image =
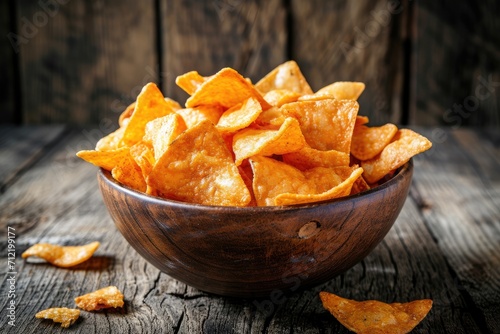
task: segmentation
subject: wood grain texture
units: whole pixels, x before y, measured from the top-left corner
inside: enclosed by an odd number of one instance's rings
[[[18,2],[19,30],[28,39],[27,43],[21,45],[21,74],[23,98],[24,123],[49,123],[98,124],[103,128],[109,128],[111,123],[115,125],[119,114],[137,95],[144,84],[158,79],[158,60],[156,56],[154,1],[118,1],[108,2],[94,1],[82,2],[66,1],[56,7],[45,9],[38,2],[25,0]]]
[[[346,2],[336,1],[297,1],[291,0],[292,43],[291,55],[298,63],[314,91],[335,81],[363,81],[366,85],[366,89],[359,99],[360,107],[360,114],[369,116],[371,124],[380,124],[388,122],[401,123],[401,103],[403,84],[402,71],[403,47],[402,42],[404,31],[403,21],[409,10],[400,2],[398,6],[393,6],[386,0]]]
[[[489,126],[498,128],[500,124],[500,51],[498,47],[500,40],[498,34],[500,23],[496,18],[500,8],[498,1],[491,0],[478,3],[469,2],[457,4],[452,1],[419,1],[415,3],[415,12],[412,35],[413,50],[412,61],[412,90],[410,107],[410,124],[427,125],[444,125],[456,127],[465,126]]]
[[[286,11],[281,0],[261,1],[225,0],[216,0],[204,2],[191,0],[187,1],[167,0],[161,0],[162,10],[163,43],[164,53],[163,57],[164,71],[167,75],[165,82],[166,95],[175,99],[183,104],[187,96],[182,90],[175,85],[175,77],[189,71],[195,70],[204,76],[212,75],[224,67],[232,67],[255,82],[275,67],[286,60],[287,37],[286,22]]]

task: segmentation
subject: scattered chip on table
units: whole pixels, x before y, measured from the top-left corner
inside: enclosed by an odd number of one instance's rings
[[[67,328],[73,324],[80,316],[80,310],[76,309],[71,309],[62,307],[64,308],[52,308],[46,309],[36,313],[35,317],[41,319],[49,319],[55,321],[53,322],[61,323],[61,327]]]
[[[91,258],[94,253],[100,245],[100,243],[96,241],[82,246],[63,246],[46,243],[39,243],[32,246],[22,253],[22,258],[27,258],[33,256],[39,257],[56,266],[65,268],[75,266],[82,263]]]
[[[428,299],[418,300],[406,303],[393,303],[389,304],[374,300],[358,301],[348,299],[340,297],[332,293],[324,292],[320,292],[320,298],[325,309],[329,311],[341,324],[351,331],[356,333],[375,334],[382,333],[401,334],[408,333],[424,319],[432,307],[432,300]]]
[[[123,307],[124,303],[124,296],[119,290],[116,286],[109,286],[95,291],[75,298],[75,302],[78,307],[86,311],[97,311],[102,309],[113,308],[119,308]]]

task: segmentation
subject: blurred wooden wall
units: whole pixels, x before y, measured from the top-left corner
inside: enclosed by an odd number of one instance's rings
[[[174,83],[176,76],[194,69],[204,75],[211,75],[223,67],[230,66],[256,81],[277,65],[289,59],[296,60],[314,90],[340,79],[366,82],[366,89],[360,99],[360,114],[369,116],[373,125],[385,122],[437,126],[485,126],[500,127],[500,19],[500,2],[493,0],[458,2],[454,1],[366,0],[353,1],[335,0],[261,0],[255,1],[233,0],[150,0],[140,1],[0,0],[0,74],[0,123],[32,124],[45,123],[94,124],[113,123],[126,105],[133,101],[143,85],[150,81],[158,82],[165,95],[184,103],[186,96]]]

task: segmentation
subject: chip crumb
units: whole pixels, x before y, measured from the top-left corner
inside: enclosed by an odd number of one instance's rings
[[[61,323],[61,327],[67,328],[73,324],[78,319],[80,314],[80,310],[76,309],[71,309],[62,307],[64,308],[52,308],[46,309],[36,313],[35,317],[41,319],[50,319],[57,323]]]
[[[116,286],[109,286],[98,290],[75,298],[75,302],[78,307],[87,311],[95,311],[107,308],[121,308],[124,304],[123,295]]]

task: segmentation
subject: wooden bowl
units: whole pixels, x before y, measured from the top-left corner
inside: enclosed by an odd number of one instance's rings
[[[306,205],[271,207],[233,207],[197,205],[153,197],[130,189],[120,184],[112,178],[109,172],[102,170],[98,171],[98,180],[104,201],[118,229],[137,252],[163,272],[180,281],[206,292],[235,297],[271,297],[275,294],[286,294],[302,288],[326,282],[359,262],[382,240],[394,223],[406,199],[412,179],[413,165],[411,161],[398,170],[394,177],[382,185],[363,193],[336,200]]]

